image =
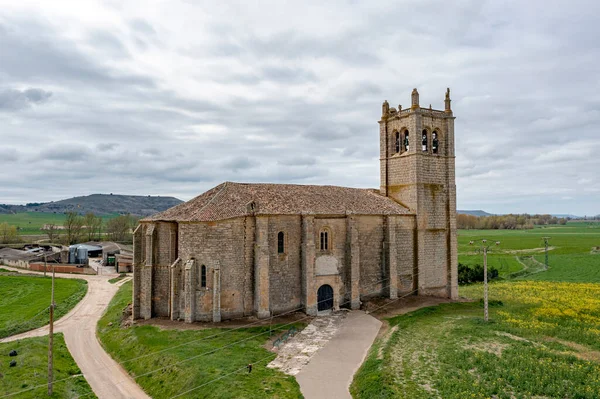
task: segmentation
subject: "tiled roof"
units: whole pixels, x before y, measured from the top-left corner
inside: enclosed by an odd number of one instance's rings
[[[225,182],[189,201],[171,208],[165,211],[143,219],[141,221],[214,221],[249,215],[253,213],[250,207],[251,202],[255,205],[254,215],[293,215],[297,214],[338,215],[352,214],[363,215],[395,215],[412,214],[409,210],[391,199],[383,196],[376,190],[329,186],[281,184],[243,183]]]

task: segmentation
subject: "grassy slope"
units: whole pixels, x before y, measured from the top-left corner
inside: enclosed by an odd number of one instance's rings
[[[46,309],[49,305],[51,296],[51,277],[8,275],[0,275],[0,338],[37,328],[47,324],[49,315]],[[86,280],[55,278],[55,285],[55,318],[58,319],[72,309],[85,295],[87,291],[87,284]]]
[[[10,225],[14,225],[20,228],[19,234],[24,235],[32,235],[45,234],[39,229],[46,224],[54,224],[62,227],[67,215],[61,213],[37,212],[23,212],[25,213],[7,214],[0,214],[0,223],[6,222]],[[106,223],[106,221],[117,216],[117,214],[112,215],[106,215],[102,216],[103,222]]]
[[[30,338],[8,343],[0,343],[0,396],[8,395],[38,386],[37,388],[15,395],[11,395],[10,398],[20,399],[31,398],[47,398],[47,367],[48,341],[47,337]],[[80,374],[80,370],[72,358],[65,344],[63,334],[56,334],[54,338],[54,374],[53,395],[49,398],[74,398],[85,395],[86,398],[96,398],[88,384],[83,376],[71,377]],[[18,356],[9,358],[8,353],[13,349],[18,352]],[[9,362],[13,359],[17,361],[17,367],[9,367]]]
[[[482,307],[478,302],[453,304],[424,309],[388,320],[393,330],[388,341],[378,341],[354,379],[351,389],[355,398],[490,398],[529,398],[536,397],[600,398],[600,285],[521,281],[496,283],[491,286],[491,299],[503,301],[504,306],[493,306],[490,313],[493,323],[484,324],[482,320]],[[482,285],[475,285],[462,290],[461,294],[474,298],[482,297]],[[582,359],[593,354],[599,356],[594,360]]]
[[[492,246],[488,264],[498,267],[504,275],[517,271],[523,267],[515,257],[534,256],[537,261],[544,262],[542,237],[551,236],[550,266],[549,270],[525,277],[526,281],[501,282],[490,285],[490,300],[502,300],[504,305],[490,308],[493,323],[482,323],[482,309],[479,303],[452,304],[422,310],[390,319],[391,333],[375,343],[367,359],[355,377],[352,387],[354,398],[487,398],[494,394],[499,398],[563,397],[600,398],[600,283],[600,254],[591,254],[591,247],[600,246],[600,223],[570,223],[566,226],[556,226],[523,231],[494,230],[490,231],[460,230],[459,235],[459,261],[468,264],[482,263],[482,257],[468,241],[484,239],[501,241],[500,247]],[[475,299],[482,298],[482,285],[460,287],[460,294]],[[523,259],[524,263],[531,263],[531,259]]]
[[[268,358],[259,364],[255,364],[251,374],[243,370],[209,384],[181,397],[194,398],[297,398],[302,397],[295,379],[280,372],[266,368],[265,364],[276,356],[262,347],[269,336],[268,327],[252,328],[233,331],[211,339],[202,339],[227,330],[216,329],[179,331],[175,330],[163,330],[150,326],[136,326],[125,329],[120,327],[122,310],[131,300],[131,281],[123,285],[111,302],[105,315],[98,324],[98,335],[105,348],[133,376],[164,367],[164,370],[135,379],[153,398],[165,398],[173,396],[245,367],[249,363],[254,363],[259,359]],[[185,344],[177,348],[129,362],[123,362],[129,359],[175,346],[181,344]],[[218,350],[213,354],[202,354],[228,345],[232,346],[222,350]],[[241,340],[245,342],[230,345]],[[174,363],[189,359],[177,365]],[[253,337],[261,332],[266,334]]]

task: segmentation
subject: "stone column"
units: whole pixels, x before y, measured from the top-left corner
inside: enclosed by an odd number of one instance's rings
[[[145,238],[143,235],[143,228],[140,223],[135,230],[133,236],[133,302],[133,308],[132,306],[133,319],[140,319],[140,304],[141,282],[141,270],[143,262],[144,251],[143,250],[143,246]]]
[[[302,215],[302,251],[301,249],[302,258],[301,262],[302,268],[302,295],[306,313],[312,316],[316,316],[318,311],[317,302],[317,294],[314,285],[315,250],[315,244],[314,239],[315,235],[314,228],[314,216],[310,215]]]
[[[171,280],[170,278],[170,319],[175,320],[179,319],[180,313],[179,294],[180,296],[181,284],[180,280],[181,278],[181,259],[177,258],[171,266],[170,271]]]
[[[153,249],[155,225],[152,224],[147,227],[145,238],[146,242],[145,249],[145,264],[140,267],[140,318],[149,319],[152,317],[152,283],[153,253]]]
[[[268,217],[264,216],[256,216],[255,244],[255,257],[254,268],[255,290],[255,310],[257,318],[266,318],[270,317],[270,311],[269,270],[269,252],[268,229]]]
[[[347,232],[350,256],[350,299],[351,309],[355,310],[360,308],[360,252],[358,230],[356,220],[354,216],[348,216],[347,221]]]
[[[195,298],[195,282],[196,278],[195,267],[195,261],[192,259],[186,261],[184,268],[184,278],[183,276],[184,284],[184,319],[186,323],[192,323],[195,319],[195,307],[196,303]]]
[[[220,262],[216,261],[215,267],[213,273],[213,322],[221,322],[221,304],[220,300],[221,296],[220,271]]]
[[[397,257],[398,257],[396,234],[396,219],[392,216],[386,216],[387,236],[387,247],[388,251],[387,255],[388,261],[386,265],[387,267],[386,273],[389,279],[385,285],[388,285],[389,291],[389,299],[396,299],[398,296],[398,289],[397,285],[398,273],[398,266],[397,268],[398,261]]]

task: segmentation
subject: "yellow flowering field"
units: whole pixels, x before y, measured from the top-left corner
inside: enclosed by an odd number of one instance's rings
[[[363,365],[356,375],[351,388],[354,398],[439,398],[443,399],[486,398],[504,399],[577,398],[600,399],[600,284],[535,281],[514,281],[490,283],[490,322],[483,322],[483,285],[460,287],[460,295],[473,300],[472,302],[448,304],[423,309],[389,319],[390,328],[385,336],[377,340]]]
[[[600,284],[594,283],[579,283],[536,281],[519,281],[517,282],[501,282],[490,284],[489,296],[492,301],[498,300],[511,305],[507,309],[492,307],[491,314],[497,321],[501,321],[510,326],[521,329],[524,334],[546,334],[552,337],[575,340],[579,343],[588,345],[600,349]],[[483,284],[460,287],[460,295],[474,299],[483,298]]]

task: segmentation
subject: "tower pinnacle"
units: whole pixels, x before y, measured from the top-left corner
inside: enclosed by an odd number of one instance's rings
[[[411,105],[411,109],[415,109],[419,108],[419,94],[416,88],[414,88],[411,94],[411,98],[412,102]]]

